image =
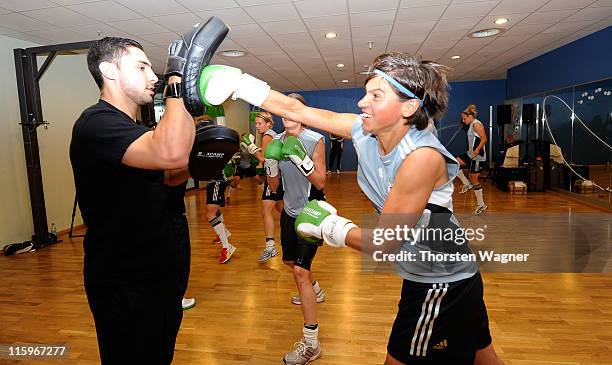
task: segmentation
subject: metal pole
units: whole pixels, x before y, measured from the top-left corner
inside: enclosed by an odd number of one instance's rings
[[[29,189],[34,229],[34,234],[32,238],[37,247],[45,247],[49,242],[49,237],[40,160],[36,128],[42,120],[39,89],[35,81],[36,59],[22,49],[15,49],[14,54],[20,107],[21,121]]]
[[[489,168],[493,168],[493,145],[492,147],[493,140],[492,136],[493,128],[493,107],[494,106],[490,105],[489,110]]]

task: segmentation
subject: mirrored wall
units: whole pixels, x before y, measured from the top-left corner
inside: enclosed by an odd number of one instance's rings
[[[527,96],[506,101],[507,104],[513,104],[513,122],[505,130],[506,142],[519,139],[531,142],[531,148],[535,148],[538,139],[559,147],[562,156],[569,165],[567,174],[575,176],[564,182],[562,188],[588,200],[592,200],[612,206],[612,196],[606,188],[612,187],[612,119],[612,78]],[[524,104],[535,104],[537,112],[536,123],[525,123]],[[594,183],[592,188],[582,189],[579,179],[571,169]],[[522,148],[521,158],[529,157],[530,149]]]

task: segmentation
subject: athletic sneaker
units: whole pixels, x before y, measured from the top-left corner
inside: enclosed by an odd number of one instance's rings
[[[212,242],[215,244],[220,244],[221,242],[220,238],[221,237],[217,236],[216,237]],[[230,237],[232,233],[230,231],[226,229],[226,237],[228,238]]]
[[[327,175],[331,175],[332,173],[331,169],[330,171],[329,169],[327,172]]]
[[[278,254],[276,247],[272,247],[271,249],[265,248],[262,253],[258,259],[258,262],[262,263],[265,262],[273,257],[277,256]]]
[[[339,175],[340,175],[340,170],[336,170],[336,174]]]
[[[182,308],[183,310],[187,310],[192,308],[195,306],[196,302],[195,298],[183,298],[182,301]]]
[[[320,344],[318,341],[313,344],[308,341],[303,337],[300,341],[294,344],[295,348],[292,352],[287,353],[283,358],[284,364],[289,365],[304,365],[309,363],[321,357],[322,352]]]
[[[473,215],[479,215],[483,213],[488,207],[486,204],[482,204],[484,205],[477,206],[474,212],[473,211]]]
[[[325,295],[323,290],[319,285],[319,287],[315,294],[316,294],[316,302],[319,303],[323,302],[325,299]],[[296,305],[301,305],[301,299],[299,295],[297,295],[292,297],[292,303]]]
[[[465,194],[465,193],[473,188],[473,185],[470,183],[466,185],[465,184],[463,185],[460,191],[460,194]]]
[[[222,264],[227,263],[236,250],[236,247],[230,244],[230,245],[229,249],[225,248],[222,248],[221,253],[219,259],[219,263]]]

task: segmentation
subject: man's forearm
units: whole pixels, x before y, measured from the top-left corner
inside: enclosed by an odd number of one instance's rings
[[[168,156],[172,159],[179,159],[187,157],[191,150],[195,136],[195,128],[193,119],[184,107],[183,100],[179,98],[167,98],[165,111],[158,125],[154,131],[153,138],[156,142],[164,156]],[[168,83],[173,83],[180,82],[180,78],[175,76],[171,76]]]

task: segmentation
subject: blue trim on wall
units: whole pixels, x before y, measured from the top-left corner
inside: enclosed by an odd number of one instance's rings
[[[542,55],[508,70],[507,74],[508,80],[508,99],[529,95],[539,92],[556,89],[583,83],[607,78],[612,76],[612,46],[612,26],[606,28]]]

